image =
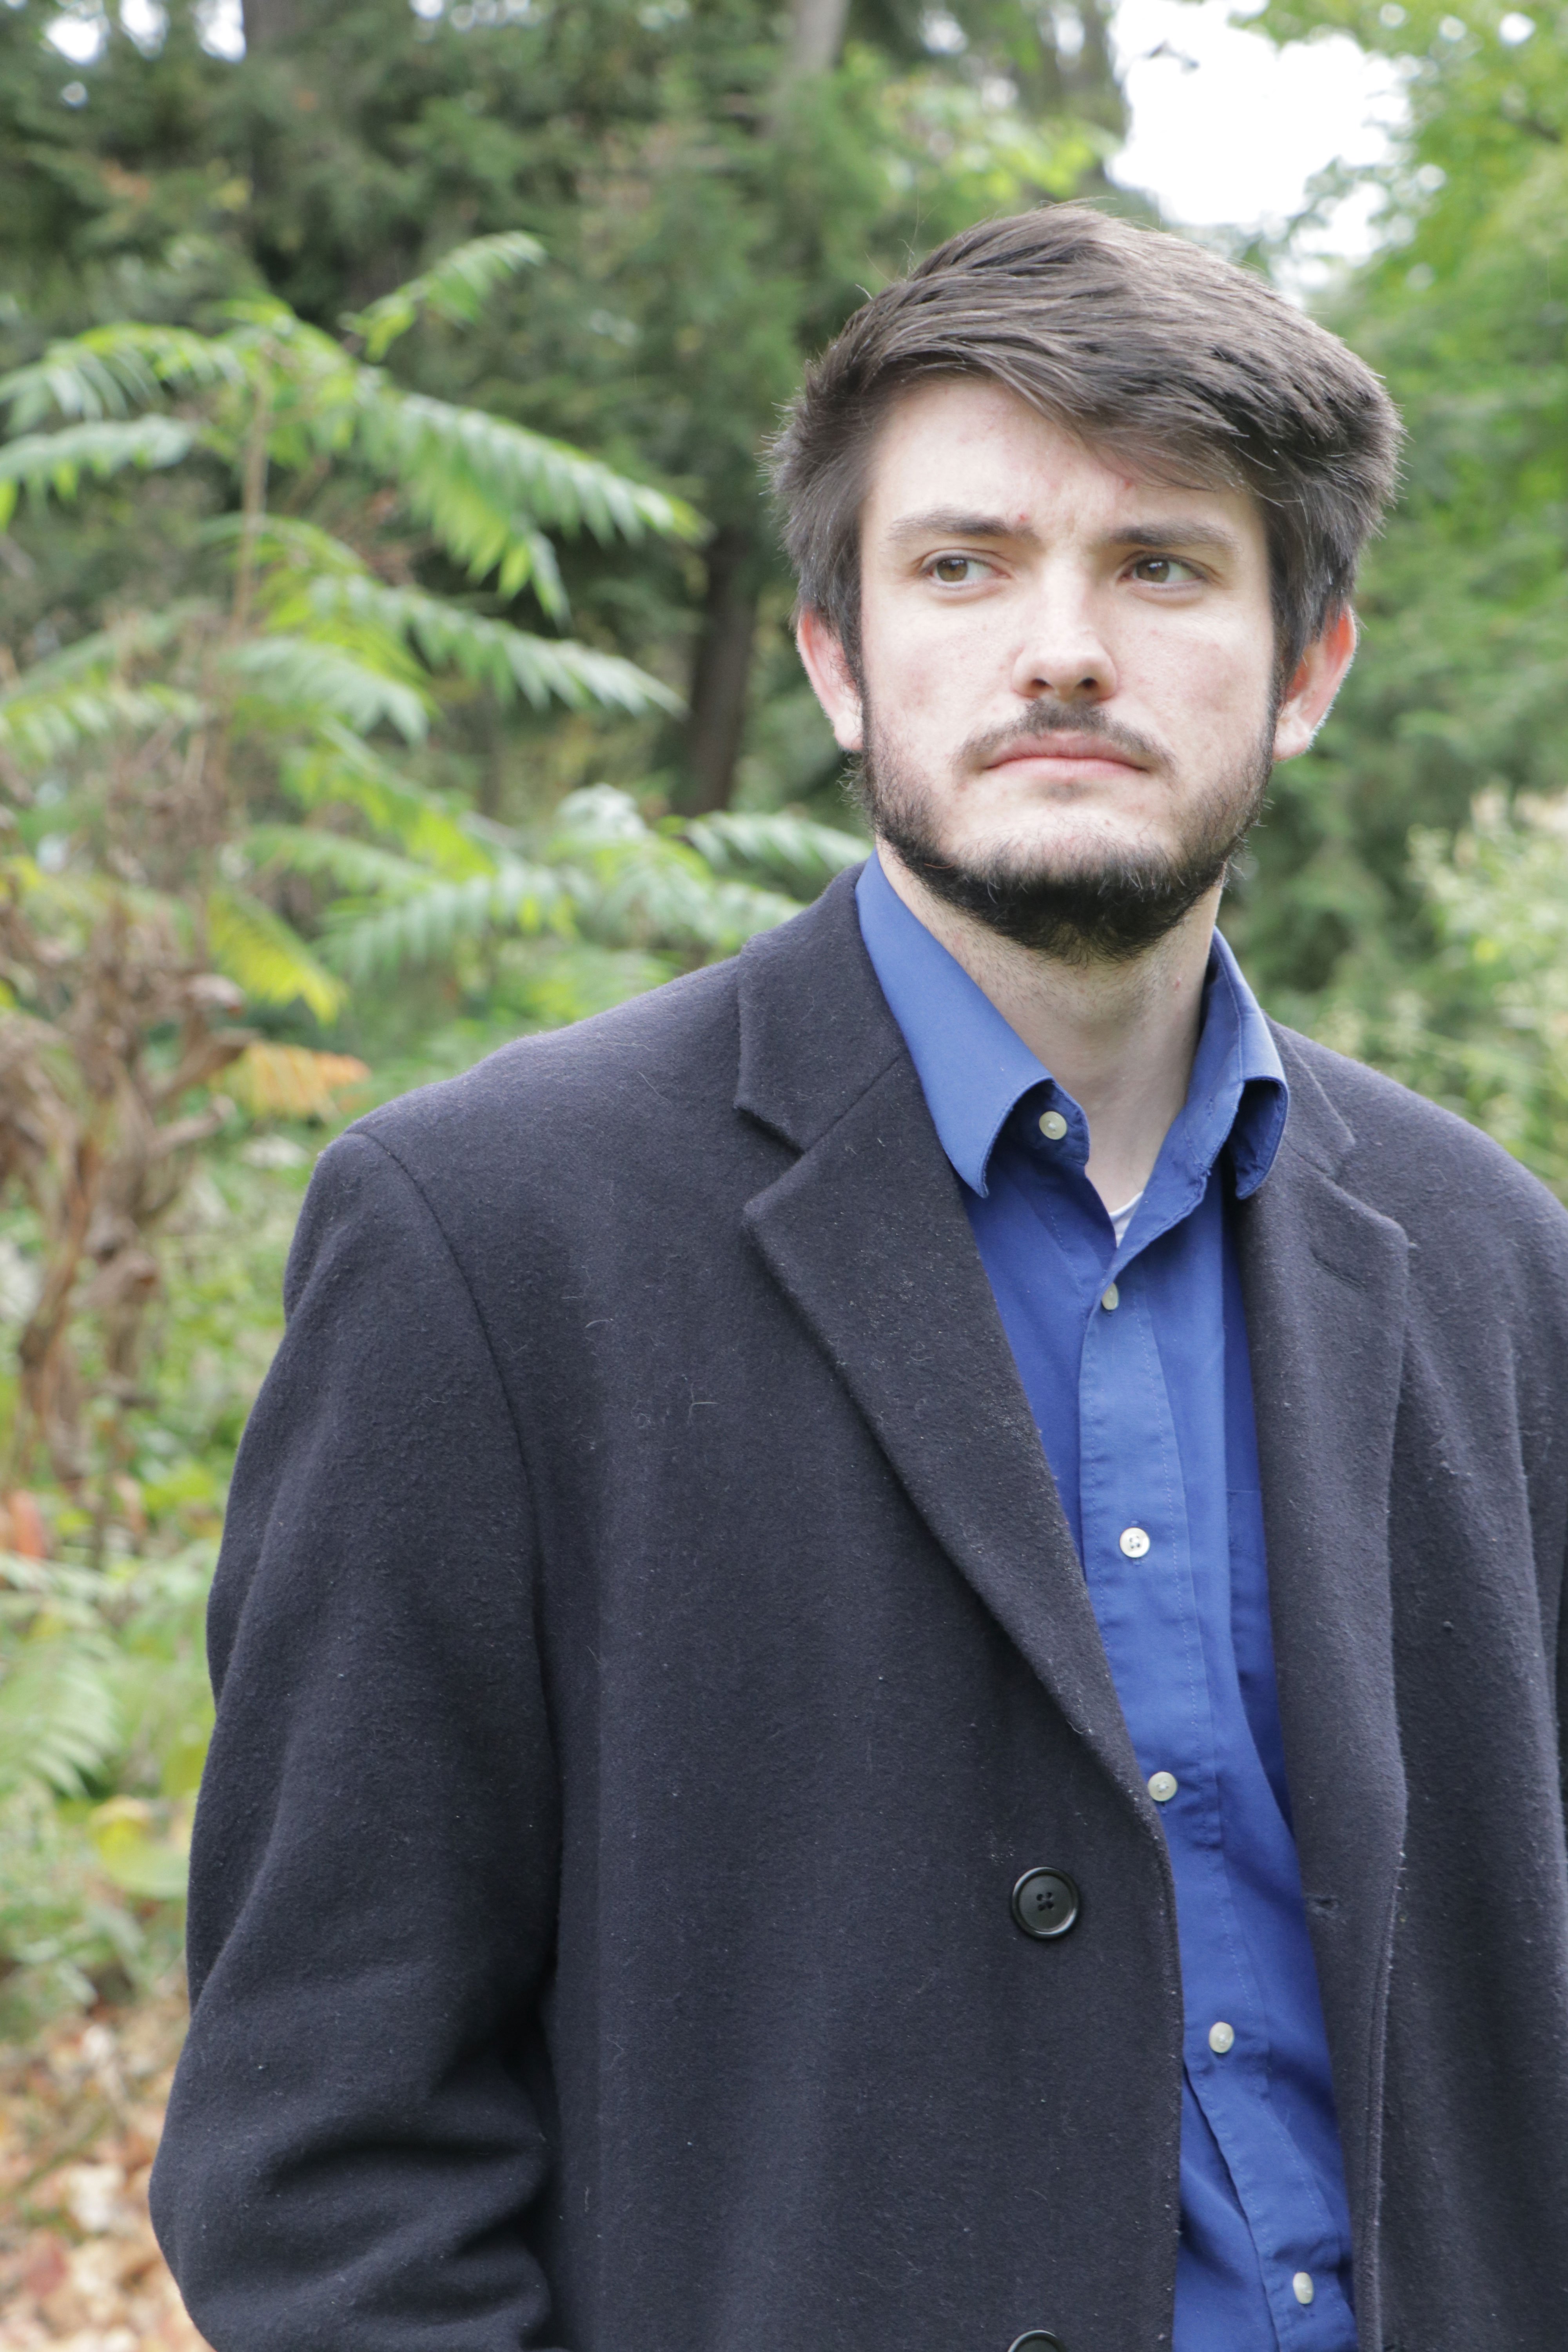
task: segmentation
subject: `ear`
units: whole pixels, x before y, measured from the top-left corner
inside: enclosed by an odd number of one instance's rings
[[[1274,756],[1277,762],[1298,756],[1308,750],[1327,716],[1352,659],[1357,641],[1357,629],[1353,613],[1348,606],[1342,607],[1317,639],[1306,649],[1289,685],[1277,719]]]
[[[831,725],[840,750],[858,752],[863,747],[863,716],[861,698],[839,636],[822,614],[807,607],[798,616],[795,634],[797,646],[812,687]]]

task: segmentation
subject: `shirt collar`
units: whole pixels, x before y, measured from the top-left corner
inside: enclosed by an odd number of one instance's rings
[[[941,1142],[954,1170],[974,1193],[986,1195],[988,1163],[1001,1129],[1024,1095],[1046,1087],[1074,1127],[1083,1128],[1082,1112],[967,973],[897,896],[873,853],[856,885],[863,940],[884,995],[907,1044]],[[1267,1023],[1224,937],[1215,931],[1205,981],[1204,1020],[1186,1101],[1161,1157],[1178,1152],[1193,1177],[1205,1177],[1228,1141],[1238,1197],[1245,1197],[1264,1181],[1279,1148],[1289,1105],[1284,1070]]]

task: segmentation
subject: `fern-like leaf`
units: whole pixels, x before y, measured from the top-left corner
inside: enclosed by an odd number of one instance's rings
[[[567,932],[572,929],[573,878],[552,869],[508,859],[493,874],[462,882],[437,882],[387,907],[344,920],[331,931],[327,950],[334,965],[352,980],[363,982],[447,960],[460,940],[476,941],[500,932]]]
[[[335,717],[355,730],[367,733],[382,723],[388,723],[409,742],[422,739],[427,730],[429,707],[425,696],[405,681],[386,676],[340,646],[284,635],[260,636],[235,646],[226,657],[229,667],[239,674],[248,693],[283,713],[309,720]]]
[[[340,1011],[347,994],[342,981],[322,967],[291,927],[262,901],[237,889],[220,889],[210,894],[206,908],[208,935],[216,965],[254,1002],[280,1007],[302,1001],[320,1022],[327,1023]]]
[[[721,812],[684,823],[680,831],[717,874],[766,878],[804,900],[815,898],[838,872],[867,856],[870,844],[854,835],[788,814]]]
[[[381,378],[366,390],[359,413],[359,445],[367,462],[399,483],[409,506],[476,580],[500,568],[501,593],[511,595],[536,572],[541,526],[571,533],[585,529],[603,542],[657,535],[698,541],[706,528],[686,503],[632,481],[581,452],[494,415],[396,390]]]
[[[109,324],[49,346],[41,358],[0,378],[0,403],[11,406],[13,430],[27,431],[52,413],[73,422],[127,416],[149,406],[163,392],[201,390],[245,380],[239,356],[225,342],[183,328],[133,321]]]
[[[281,782],[289,797],[307,811],[340,806],[354,809],[374,830],[389,837],[409,857],[435,872],[457,878],[493,866],[493,852],[485,843],[482,820],[408,778],[344,729],[332,724],[323,729],[312,745],[284,761]]]
[[[486,296],[505,278],[544,261],[543,247],[525,232],[511,231],[479,237],[455,248],[436,265],[358,313],[346,316],[342,323],[363,339],[370,360],[377,362],[395,341],[409,330],[425,311],[451,323],[473,323],[481,317]]]
[[[9,522],[23,489],[39,499],[51,493],[66,500],[75,498],[84,473],[102,480],[131,467],[144,470],[173,467],[186,457],[197,439],[195,426],[167,416],[153,415],[124,422],[96,420],[66,426],[53,433],[26,435],[0,446],[0,530]]]
[[[68,757],[86,741],[120,733],[145,733],[172,720],[184,727],[198,722],[205,708],[193,697],[166,687],[131,688],[112,678],[79,683],[67,682],[41,691],[31,688],[31,673],[0,696],[0,745],[24,764],[43,764]]]
[[[357,899],[404,901],[426,890],[437,877],[418,860],[328,828],[270,824],[254,827],[245,839],[247,856],[258,870],[293,873],[329,883],[336,890]],[[494,867],[485,860],[480,871],[487,877]]]
[[[9,1791],[29,1780],[42,1783],[62,1795],[76,1797],[119,1745],[121,1727],[107,1675],[108,1643],[100,1633],[67,1630],[51,1633],[37,1631],[10,1647],[0,1688],[0,1792]]]
[[[223,1074],[223,1086],[252,1117],[280,1117],[293,1118],[326,1118],[337,1113],[340,1095],[371,1076],[368,1066],[354,1057],[268,1041],[257,1041]]]
[[[521,694],[538,709],[555,699],[575,709],[608,707],[639,714],[657,708],[676,713],[684,707],[673,691],[627,660],[569,641],[541,638],[415,588],[389,586],[369,576],[342,574],[312,580],[307,593],[311,609],[323,622],[344,616],[407,636],[432,667],[452,667],[506,703]]]

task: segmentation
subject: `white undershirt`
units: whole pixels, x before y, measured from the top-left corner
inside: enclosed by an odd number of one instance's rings
[[[1120,1209],[1109,1212],[1118,1248],[1121,1245],[1132,1217],[1143,1195],[1143,1187]]]

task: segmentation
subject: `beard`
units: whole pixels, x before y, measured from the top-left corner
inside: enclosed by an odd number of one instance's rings
[[[1191,803],[1176,845],[1168,851],[1116,850],[1057,856],[1021,835],[965,861],[943,845],[943,790],[904,762],[865,708],[866,751],[855,782],[856,795],[877,834],[935,897],[1016,944],[1068,965],[1131,962],[1164,937],[1224,876],[1262,809],[1273,765],[1274,710],[1250,753]],[[1092,734],[1148,769],[1168,767],[1153,745],[1096,711],[1042,702],[1018,729],[970,743],[954,764],[957,773],[976,773],[1022,734]]]

